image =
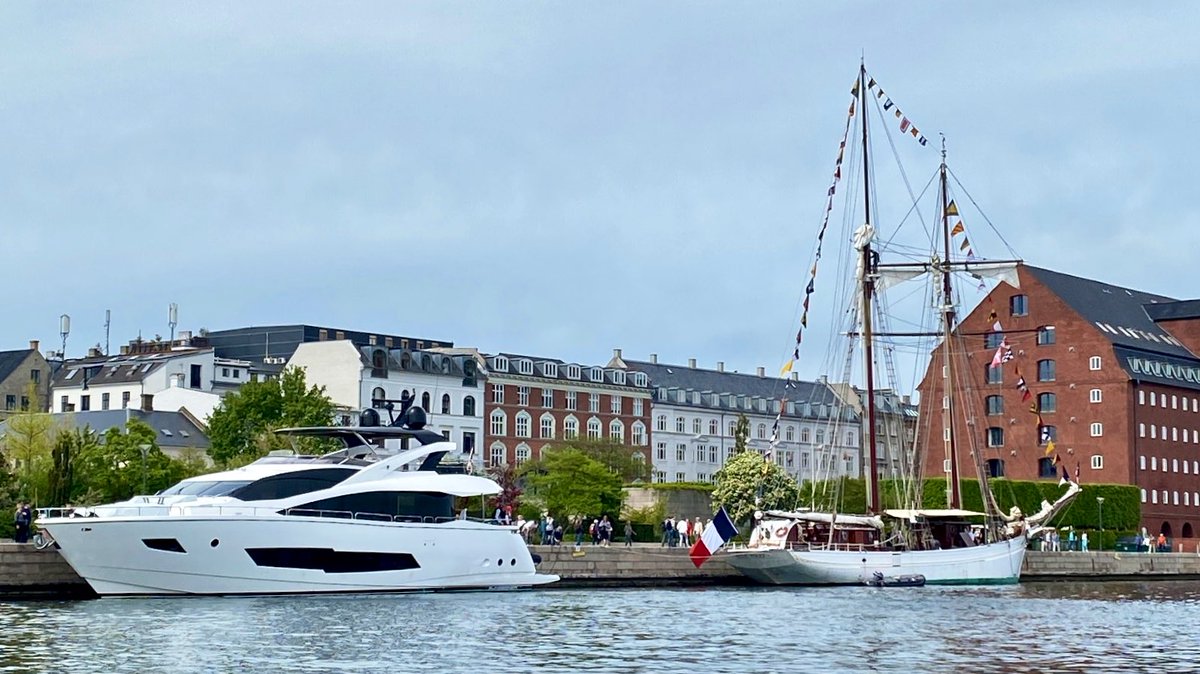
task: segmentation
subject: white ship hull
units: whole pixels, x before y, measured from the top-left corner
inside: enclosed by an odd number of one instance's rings
[[[910,551],[892,551],[753,549],[734,549],[722,554],[721,558],[738,571],[758,583],[781,585],[861,585],[877,571],[886,576],[921,574],[928,584],[1002,584],[1018,582],[1026,548],[1025,536],[1021,536],[1008,540],[970,547],[936,550]]]
[[[426,524],[272,515],[258,516],[190,517],[186,516],[89,518],[49,518],[38,522],[59,543],[61,555],[99,595],[266,594],[417,591],[520,588],[554,582],[558,576],[538,574],[528,549],[513,528],[465,520]]]

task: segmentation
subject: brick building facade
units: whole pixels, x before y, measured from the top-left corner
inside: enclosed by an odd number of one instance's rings
[[[593,365],[583,365],[554,359],[508,354],[486,355],[486,385],[484,393],[484,461],[487,466],[509,463],[517,464],[540,457],[544,448],[576,438],[613,440],[629,446],[631,455],[652,465],[648,450],[651,388],[646,374]]]
[[[1022,264],[1018,270],[1019,288],[1002,282],[959,324],[951,347],[966,354],[966,371],[954,375],[969,395],[954,398],[960,477],[971,477],[970,451],[978,454],[990,475],[1025,480],[1057,480],[1063,468],[1082,482],[1138,485],[1142,495],[1142,524],[1150,531],[1191,539],[1200,525],[1200,355],[1200,302],[1184,302]],[[917,436],[926,475],[944,475],[942,353],[938,349],[920,386],[922,419]],[[1003,342],[1012,356],[994,368],[992,362]]]

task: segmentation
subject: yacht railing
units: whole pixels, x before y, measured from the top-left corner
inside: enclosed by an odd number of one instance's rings
[[[392,515],[380,513],[298,508],[282,509],[240,505],[208,506],[175,506],[176,513],[172,513],[172,506],[99,506],[104,510],[102,514],[89,507],[74,507],[38,508],[37,519],[58,518],[100,518],[165,515],[178,516],[208,515],[225,516],[287,516],[414,524],[438,524],[467,521],[498,526],[509,526],[494,518],[405,515]]]

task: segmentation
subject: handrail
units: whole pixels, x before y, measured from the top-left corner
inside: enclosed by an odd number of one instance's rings
[[[407,515],[339,510],[296,508],[281,508],[244,505],[133,505],[115,504],[95,507],[58,507],[37,509],[36,519],[63,518],[100,518],[154,516],[184,517],[206,515],[229,516],[287,516],[344,519],[352,520],[409,524],[438,524],[467,521],[498,526],[508,526],[493,518]]]

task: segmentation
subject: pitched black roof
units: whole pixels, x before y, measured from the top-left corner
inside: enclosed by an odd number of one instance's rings
[[[1085,319],[1097,327],[1114,345],[1195,360],[1195,355],[1155,323],[1151,313],[1157,313],[1156,305],[1174,305],[1180,303],[1176,299],[1126,288],[1024,264],[1026,270]]]
[[[841,412],[852,418],[857,418],[851,407],[844,404],[831,388],[823,382],[814,382],[713,370],[684,366],[623,359],[629,370],[644,372],[648,377],[652,387],[722,395],[745,396],[752,399],[778,400],[782,397],[795,404],[796,414],[787,416],[827,416],[836,407],[845,409]],[[691,401],[669,399],[660,401],[675,404],[692,405]],[[703,400],[697,407],[714,407],[709,400]],[[730,405],[729,409],[744,409]],[[659,400],[657,392],[654,399]],[[813,406],[829,406],[824,408]]]
[[[1200,300],[1194,299],[1168,303],[1162,303],[1145,305],[1146,310],[1151,319],[1157,322],[1161,321],[1182,320],[1200,318]]]
[[[33,351],[29,349],[20,349],[22,350],[4,351],[0,351],[0,381],[7,379],[25,360]]]
[[[66,413],[56,413],[51,416],[60,427],[81,428],[88,426],[102,436],[109,428],[124,428],[128,419],[136,419],[144,422],[154,429],[158,446],[168,448],[194,448],[206,451],[210,446],[207,434],[182,412],[156,411],[145,411],[133,408],[117,410],[100,410]],[[0,422],[0,436],[7,430],[7,422]]]

